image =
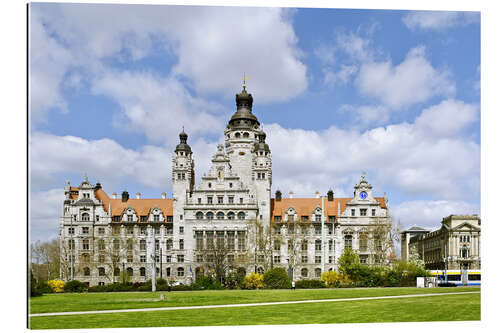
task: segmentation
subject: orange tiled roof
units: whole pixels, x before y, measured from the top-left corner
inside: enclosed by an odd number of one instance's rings
[[[149,215],[150,210],[157,206],[163,213],[164,217],[169,216],[173,216],[173,199],[129,199],[125,202],[122,202],[121,198],[117,199],[111,199],[102,189],[98,189],[100,190],[95,191],[96,198],[102,201],[105,209],[107,213],[111,203],[111,216],[121,216],[124,210],[131,206],[135,211],[138,216],[145,216]]]
[[[271,217],[278,216],[283,216],[286,214],[286,210],[291,206],[296,210],[299,220],[301,216],[310,216],[316,207],[321,207],[321,198],[282,198],[281,201],[277,201],[273,198],[271,201]],[[340,203],[340,215],[345,211],[348,202],[349,202],[354,198],[334,198],[333,201],[324,200],[325,210],[326,216],[338,216],[338,207]],[[378,197],[374,199],[379,203],[381,208],[386,208],[385,199]]]

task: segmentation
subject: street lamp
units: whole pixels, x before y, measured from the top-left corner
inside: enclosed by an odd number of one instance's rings
[[[126,283],[125,282],[125,264],[126,260],[125,257],[122,261],[122,284]]]

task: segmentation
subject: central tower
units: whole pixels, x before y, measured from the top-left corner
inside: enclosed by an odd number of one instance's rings
[[[251,195],[257,201],[259,208],[259,215],[263,220],[270,218],[270,194],[272,177],[271,164],[271,154],[268,146],[265,142],[266,135],[263,131],[257,118],[252,112],[253,100],[252,95],[247,92],[244,83],[241,93],[236,94],[236,111],[229,121],[224,131],[226,152],[229,158],[232,169],[240,178],[243,183],[250,189]]]

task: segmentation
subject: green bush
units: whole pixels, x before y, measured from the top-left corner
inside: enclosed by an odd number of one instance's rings
[[[34,297],[42,295],[42,293],[38,287],[38,284],[33,275],[31,269],[29,273],[30,277],[30,297]]]
[[[197,278],[197,280],[190,286],[192,290],[220,290],[225,288],[220,284],[220,282],[214,280],[211,276],[207,275],[202,275]]]
[[[310,280],[300,280],[295,283],[296,288],[299,289],[310,289],[325,288],[326,286],[324,282],[320,280],[316,280],[312,279]]]
[[[188,291],[192,290],[191,286],[180,284],[179,285],[173,286],[171,288],[172,291]]]
[[[42,281],[37,284],[37,286],[38,290],[42,293],[45,294],[49,293],[53,293],[53,292],[52,288],[48,285],[46,281]]]
[[[268,271],[264,274],[264,285],[266,289],[287,289],[291,288],[291,281],[285,269],[280,267],[281,268],[275,268]]]
[[[87,285],[84,283],[77,280],[73,280],[68,282],[64,285],[64,292],[76,292],[80,293],[86,291],[87,289]]]

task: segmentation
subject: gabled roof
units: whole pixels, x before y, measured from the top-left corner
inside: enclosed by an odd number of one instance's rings
[[[276,216],[282,216],[286,215],[286,211],[292,206],[295,210],[300,220],[300,216],[311,216],[316,208],[321,206],[321,198],[283,198],[279,201],[276,201],[273,197],[271,200],[271,216],[272,220]],[[325,216],[338,216],[338,206],[340,203],[340,215],[346,210],[347,204],[354,198],[336,198],[332,201],[328,201],[325,197],[324,203],[325,207]],[[380,204],[380,208],[387,208],[384,198],[379,197],[375,200]]]

